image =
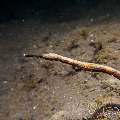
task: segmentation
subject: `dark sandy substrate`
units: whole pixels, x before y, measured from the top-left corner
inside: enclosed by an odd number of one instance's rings
[[[0,120],[47,120],[51,119],[58,120],[66,119],[71,120],[72,118],[77,120],[90,115],[98,108],[104,104],[112,102],[118,103],[120,102],[119,97],[120,82],[113,77],[100,73],[96,73],[86,72],[82,71],[77,73],[71,68],[73,67],[57,62],[52,62],[40,59],[30,58],[24,58],[23,55],[25,53],[32,53],[39,54],[52,52],[56,53],[83,61],[94,62],[108,65],[120,70],[120,23],[118,17],[111,17],[109,13],[99,17],[93,17],[89,16],[85,18],[73,20],[68,22],[59,21],[55,22],[43,22],[38,18],[20,19],[0,24]]]

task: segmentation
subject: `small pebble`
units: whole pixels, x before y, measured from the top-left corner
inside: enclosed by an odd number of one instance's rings
[[[7,84],[9,82],[7,81],[3,81],[4,84]]]

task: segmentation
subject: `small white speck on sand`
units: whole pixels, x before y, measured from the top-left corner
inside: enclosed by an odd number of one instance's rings
[[[14,88],[12,88],[9,90],[14,91]]]
[[[70,96],[69,98],[72,99],[74,97]]]
[[[90,34],[90,37],[94,37],[94,34]]]
[[[7,84],[9,82],[7,81],[3,81],[4,84]]]
[[[91,17],[90,22],[94,22],[94,19],[92,18]]]
[[[20,21],[25,22],[25,20],[23,19]]]
[[[116,53],[119,51],[114,51]]]
[[[38,107],[36,106],[34,106],[33,109],[34,110]]]
[[[38,106],[38,104],[34,106],[33,105],[33,110],[36,110]]]

